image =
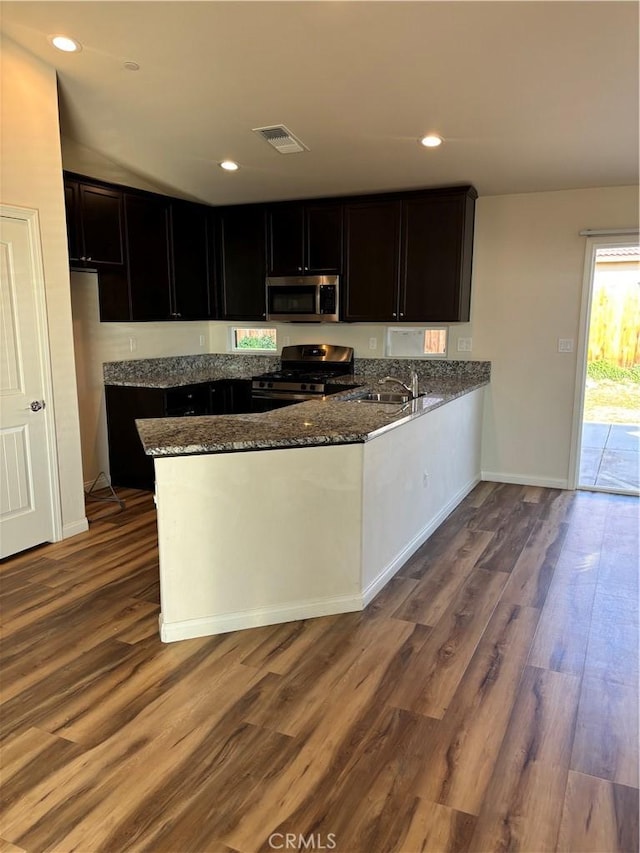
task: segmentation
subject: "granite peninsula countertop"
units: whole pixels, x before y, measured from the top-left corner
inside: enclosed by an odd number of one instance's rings
[[[452,400],[488,384],[488,375],[432,379],[420,383],[420,392],[424,395],[404,405],[361,402],[355,399],[358,392],[352,389],[315,400],[300,403],[263,413],[199,416],[183,418],[139,419],[136,423],[146,454],[154,457],[203,454],[365,442],[389,430],[423,415]],[[339,384],[360,385],[359,391],[378,386],[371,378],[355,375],[336,380]]]
[[[215,453],[364,442],[489,383],[492,364],[487,361],[435,359],[356,358],[354,363],[354,374],[334,378],[330,384],[345,386],[345,390],[320,398],[261,413],[247,414],[195,416],[178,418],[140,419],[135,422],[146,454],[155,457]],[[209,353],[205,354],[129,360],[103,363],[103,376],[105,385],[168,389],[229,379],[249,379],[254,375],[279,369],[280,357],[275,355]],[[352,398],[358,393],[353,388],[378,388],[379,378],[389,375],[407,378],[412,368],[418,372],[421,391],[425,396],[405,405],[358,402]]]

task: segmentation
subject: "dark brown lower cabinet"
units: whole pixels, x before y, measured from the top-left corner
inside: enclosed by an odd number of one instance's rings
[[[150,490],[154,488],[154,471],[153,458],[145,454],[135,423],[136,419],[171,417],[185,417],[197,415],[243,413],[251,410],[251,380],[220,380],[220,381],[167,389],[106,385],[105,390],[111,484],[115,487],[124,487]]]

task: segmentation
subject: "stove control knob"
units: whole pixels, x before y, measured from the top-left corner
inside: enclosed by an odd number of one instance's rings
[[[301,390],[303,391],[307,390],[307,385],[303,383],[302,385],[301,383]]]
[[[268,388],[272,388],[273,386],[273,382],[268,382],[267,385]]]
[[[260,381],[259,383],[259,387],[261,388],[265,387],[265,383],[264,381]]]

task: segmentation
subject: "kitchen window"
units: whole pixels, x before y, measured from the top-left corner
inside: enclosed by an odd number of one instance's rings
[[[387,357],[428,358],[446,358],[448,343],[448,327],[391,327],[387,329],[386,352]]]
[[[231,327],[230,332],[230,350],[233,352],[250,352],[263,353],[267,352],[271,353],[277,351],[276,334],[276,328],[267,328]]]

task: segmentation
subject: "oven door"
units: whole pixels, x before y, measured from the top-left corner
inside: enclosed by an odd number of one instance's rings
[[[313,399],[317,399],[323,395],[312,395],[303,393],[270,391],[266,392],[253,390],[251,400],[251,412],[265,412]]]

